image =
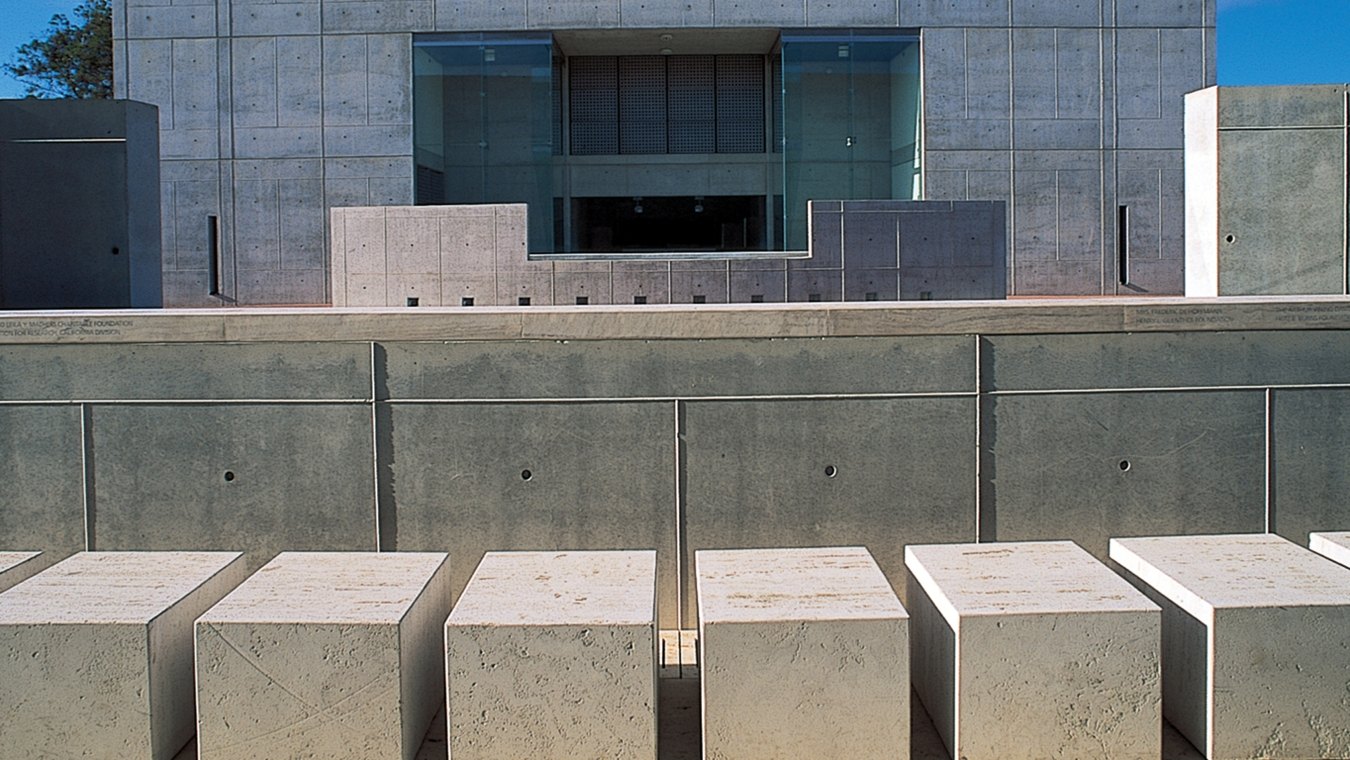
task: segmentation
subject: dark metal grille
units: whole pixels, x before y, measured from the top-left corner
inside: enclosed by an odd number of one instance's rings
[[[717,153],[755,153],[764,151],[764,80],[763,57],[755,55],[717,55],[716,97]]]
[[[715,57],[710,54],[668,57],[669,97],[669,153],[707,154],[716,152]]]
[[[666,128],[667,120],[666,96],[667,80],[665,59],[658,56],[623,56],[618,59],[618,73],[620,152],[624,154],[659,154],[667,152]]]
[[[575,155],[615,155],[619,153],[618,94],[618,66],[616,57],[600,56],[580,56],[569,59],[570,76],[571,152]]]

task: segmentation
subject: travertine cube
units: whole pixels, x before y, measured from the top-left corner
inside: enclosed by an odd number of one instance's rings
[[[9,760],[55,757],[170,760],[193,736],[192,621],[244,579],[247,570],[239,552],[99,552],[74,555],[0,594],[0,757]]]
[[[656,559],[654,551],[588,551],[584,552],[490,552],[485,555],[456,604],[445,627],[448,676],[450,753],[455,760],[518,760],[522,758],[656,758]]]
[[[951,755],[968,760],[1064,758],[1157,759],[1161,752],[1161,724],[1159,655],[1160,609],[1072,541],[908,546],[905,561],[910,574],[908,599],[914,616],[914,684]]]
[[[1350,532],[1316,532],[1310,534],[1309,543],[1310,549],[1346,567],[1350,567]]]
[[[34,575],[40,567],[40,552],[0,552],[0,593],[9,588]]]
[[[1211,760],[1234,758],[1350,758],[1350,570],[1272,534],[1111,539],[1110,557],[1136,579],[1164,609],[1162,658],[1164,716]]]
[[[231,760],[320,757],[366,760],[414,759],[430,723],[443,704],[443,671],[440,629],[450,609],[451,585],[445,553],[289,552],[277,556],[197,621],[198,743],[200,759]]]
[[[909,757],[910,709],[908,615],[869,552],[862,547],[697,551],[695,561],[699,617],[704,756],[707,760],[814,760],[818,758],[905,758]]]

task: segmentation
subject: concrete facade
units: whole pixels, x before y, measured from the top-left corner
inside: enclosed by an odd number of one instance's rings
[[[504,760],[527,757],[616,757],[655,760],[657,750],[656,717],[657,690],[656,555],[649,551],[586,551],[580,552],[490,552],[485,555],[445,624],[449,750],[455,760]]]
[[[749,6],[736,0],[662,4],[610,0],[592,4],[504,2],[313,0],[283,3],[237,0],[163,3],[159,0],[117,0],[113,6],[117,95],[157,104],[161,114],[165,302],[170,305],[307,304],[330,302],[327,214],[333,207],[413,203],[412,34],[444,31],[593,30],[642,35],[670,30],[856,27],[917,29],[923,38],[923,115],[922,185],[929,200],[997,200],[1007,202],[1008,288],[1011,295],[1177,293],[1182,291],[1182,94],[1214,83],[1215,8],[1209,0],[1092,0],[1071,5],[1025,0],[814,2]],[[219,296],[210,296],[208,216],[219,220]]]
[[[1350,294],[1350,252],[1346,231],[1350,230],[1350,88],[1345,85],[1265,87],[1214,87],[1186,95],[1186,293],[1190,296],[1329,294]]]
[[[125,100],[0,100],[0,309],[155,308],[161,307],[160,158],[157,108],[145,103]]]
[[[0,696],[7,706],[0,759],[64,756],[113,759],[132,757],[172,760],[195,733],[192,621],[246,578],[246,569],[238,553],[172,552],[80,553],[0,594]]]
[[[195,628],[195,658],[198,701],[197,747],[199,760],[321,756],[350,758],[415,760],[433,717],[442,709],[444,692],[442,624],[451,610],[450,575],[445,553],[319,553],[285,552],[274,559],[198,619]]]
[[[1110,555],[1134,582],[1163,608],[1162,644],[1163,710],[1168,720],[1211,760],[1258,758],[1343,758],[1350,755],[1350,647],[1350,570],[1278,536],[1259,534],[1112,539]]]
[[[1002,202],[950,201],[812,202],[808,204],[810,216],[809,250],[793,258],[767,253],[744,259],[691,258],[646,254],[601,260],[591,257],[528,258],[525,204],[333,208],[331,277],[334,306],[449,306],[795,302],[1000,299],[1006,295],[1007,249]]]
[[[703,757],[709,760],[808,760],[824,757],[875,758],[909,758],[910,730],[909,616],[866,548],[844,547],[713,551],[698,552],[699,659],[703,723]]]
[[[1101,563],[1070,541],[912,546],[906,548],[913,626],[914,685],[952,756],[970,760],[1010,758],[1088,757],[1147,760],[1160,756],[1161,697],[1159,659],[1160,609]]]

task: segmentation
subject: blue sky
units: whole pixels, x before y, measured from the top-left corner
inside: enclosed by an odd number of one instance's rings
[[[1350,57],[1345,50],[1350,36],[1350,0],[1218,0],[1219,83],[1224,85],[1271,84],[1350,83]],[[10,61],[17,47],[42,32],[53,13],[71,13],[78,0],[0,0],[0,60]],[[22,96],[21,85],[0,74],[0,98]]]

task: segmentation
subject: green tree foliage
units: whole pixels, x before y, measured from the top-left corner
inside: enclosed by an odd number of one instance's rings
[[[74,9],[75,23],[63,14],[54,15],[45,34],[19,48],[13,61],[3,64],[4,71],[25,85],[28,97],[83,98],[111,98],[113,94],[112,78],[113,74],[111,15],[110,0],[85,0]]]

